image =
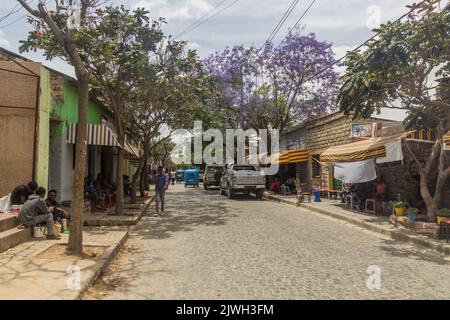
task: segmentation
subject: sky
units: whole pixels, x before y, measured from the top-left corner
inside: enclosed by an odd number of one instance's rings
[[[225,47],[242,44],[246,46],[261,46],[266,40],[292,2],[292,0],[110,0],[113,5],[124,5],[129,8],[144,7],[148,9],[152,18],[164,17],[167,22],[163,29],[166,34],[177,35],[212,9],[223,2],[211,15],[230,5],[227,9],[207,21],[193,30],[182,35],[180,39],[188,41],[190,48],[196,49],[201,57],[205,57],[216,51],[222,51]],[[318,39],[331,42],[337,59],[342,57],[346,52],[362,43],[373,34],[372,29],[381,23],[396,19],[408,11],[406,5],[411,4],[414,0],[317,0],[301,22],[304,34],[315,33]],[[0,46],[17,53],[20,40],[26,38],[27,34],[31,29],[26,20],[24,8],[5,20],[1,19],[17,4],[17,0],[0,0]],[[312,0],[299,0],[297,5],[275,38],[273,43],[278,44],[310,4]],[[73,68],[60,60],[46,61],[41,52],[32,53],[25,53],[22,55],[73,76]],[[28,0],[35,5],[39,0]]]

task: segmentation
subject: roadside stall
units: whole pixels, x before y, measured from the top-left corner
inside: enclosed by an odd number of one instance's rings
[[[398,180],[409,181],[409,177],[400,178],[405,166],[405,155],[403,151],[403,143],[407,143],[408,138],[414,131],[410,131],[382,137],[377,137],[344,145],[331,147],[321,154],[320,161],[326,163],[331,163],[333,166],[333,172],[334,178],[342,181],[341,199],[349,209],[369,212],[375,215],[383,212],[390,213],[386,209],[390,200],[399,200],[407,198],[404,192],[407,188],[403,185],[396,183],[391,184],[392,178],[383,173],[391,172],[390,169],[385,172],[384,168],[395,168]],[[412,183],[407,184],[415,190],[412,193],[415,198],[418,194],[418,186],[416,182]],[[404,168],[399,170],[400,166]]]
[[[267,182],[268,186],[266,187],[270,190],[273,183],[278,181],[280,188],[276,191],[285,194],[293,194],[297,193],[297,186],[299,182],[307,182],[307,174],[308,150],[286,150],[267,156],[262,156],[260,163],[264,166],[278,164],[279,166],[277,174],[268,177]]]

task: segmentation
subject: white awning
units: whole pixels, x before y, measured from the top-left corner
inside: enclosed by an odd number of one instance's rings
[[[90,145],[109,146],[116,147],[120,147],[116,133],[110,128],[106,125],[96,124],[88,124],[87,133],[87,144]],[[67,133],[67,143],[75,144],[76,137],[77,123],[69,123]],[[140,157],[139,149],[127,142],[125,142],[123,149],[127,152],[136,157]]]
[[[106,125],[94,124],[88,124],[87,133],[87,144],[89,145],[112,146],[116,147],[120,145],[118,142],[116,134]],[[75,144],[77,124],[75,123],[68,123],[67,139],[67,143]]]

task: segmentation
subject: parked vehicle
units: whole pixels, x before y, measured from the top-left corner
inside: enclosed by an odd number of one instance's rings
[[[251,193],[255,193],[257,198],[262,199],[265,188],[265,177],[255,166],[251,165],[240,165],[234,164],[232,165],[228,165],[225,169],[225,173],[222,177],[220,183],[220,194],[225,196],[225,193],[230,200],[233,197],[235,193],[243,193],[247,195]]]
[[[220,180],[222,176],[224,173],[224,166],[222,165],[207,165],[205,169],[205,173],[203,181],[203,186],[205,190],[207,190],[209,186],[220,186]]]
[[[194,187],[199,187],[199,170],[195,168],[191,168],[184,171],[184,178],[185,188],[190,185]]]
[[[180,183],[184,181],[184,170],[177,170],[175,173],[175,179],[177,183]]]

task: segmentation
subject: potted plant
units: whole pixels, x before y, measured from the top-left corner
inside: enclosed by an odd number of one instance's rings
[[[420,212],[420,210],[416,208],[411,207],[407,209],[406,212],[408,216],[408,219],[411,221],[415,221],[417,217],[417,216]]]
[[[449,219],[450,215],[450,209],[444,208],[442,208],[438,210],[437,217],[437,223],[440,224],[444,222]]]
[[[394,201],[393,204],[394,209],[396,216],[403,216],[405,213],[407,205],[407,203],[402,201]]]

